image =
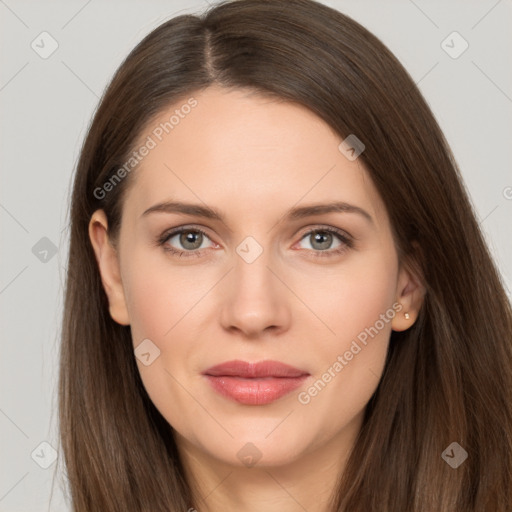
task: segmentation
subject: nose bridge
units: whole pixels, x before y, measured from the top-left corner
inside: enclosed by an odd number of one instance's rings
[[[248,334],[254,334],[271,326],[283,328],[290,317],[283,286],[270,269],[275,266],[272,256],[273,251],[259,243],[254,237],[248,236],[237,246],[228,295],[224,302],[221,317],[225,328],[231,328],[235,327]]]
[[[272,251],[265,241],[265,246],[259,242],[252,236],[247,236],[236,248],[236,254],[234,274],[235,293],[240,294],[241,298],[253,300],[264,299],[267,303],[272,301],[276,292],[275,285],[272,281],[274,278],[272,273],[269,269],[272,265]]]

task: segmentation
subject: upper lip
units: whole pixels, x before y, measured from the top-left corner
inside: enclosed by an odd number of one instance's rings
[[[203,372],[204,375],[215,376],[235,376],[245,378],[278,377],[283,377],[294,378],[309,375],[309,373],[300,369],[294,367],[277,361],[268,360],[252,363],[240,360],[232,360],[214,366],[209,368]]]

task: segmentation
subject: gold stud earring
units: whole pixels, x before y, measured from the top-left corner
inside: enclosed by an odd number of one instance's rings
[[[405,318],[405,319],[409,320],[410,318],[409,312],[408,314],[407,312],[404,314]]]

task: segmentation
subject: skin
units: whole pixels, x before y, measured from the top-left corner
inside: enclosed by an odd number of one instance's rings
[[[337,149],[343,139],[312,112],[299,105],[277,101],[247,91],[224,89],[214,86],[194,95],[199,104],[145,157],[131,178],[135,178],[126,195],[117,248],[109,241],[105,213],[98,209],[91,218],[89,232],[114,321],[131,327],[134,348],[149,338],[161,353],[148,367],[137,360],[142,381],[156,407],[175,430],[175,440],[197,497],[194,505],[198,511],[238,510],[251,511],[324,511],[362,422],[364,411],[382,375],[391,330],[406,330],[415,322],[425,290],[419,278],[398,259],[385,206],[360,160],[350,161]],[[232,358],[253,362],[269,359],[284,362],[312,374],[300,388],[268,405],[243,405],[222,397],[208,385],[201,371]],[[299,403],[298,393],[307,389],[350,348],[352,341],[397,302],[403,307],[308,404]],[[178,257],[154,242],[169,229],[184,226],[203,228],[209,236],[197,239],[198,257]],[[337,200],[358,206],[370,214],[372,223],[357,213],[334,212],[293,220],[283,218],[289,208]],[[141,216],[151,206],[170,199],[215,207],[222,213],[225,222],[177,213],[159,212]],[[345,244],[334,235],[325,243],[332,256],[314,257],[323,250],[310,230],[333,226],[357,239],[339,255],[332,252]],[[254,238],[264,251],[254,262],[248,264],[235,250],[248,235]],[[247,467],[236,455],[247,443],[253,443],[262,455],[255,466]],[[139,138],[142,142],[160,122],[166,121],[183,102],[166,109]],[[165,242],[179,250],[194,252],[193,244],[183,245],[178,234]]]

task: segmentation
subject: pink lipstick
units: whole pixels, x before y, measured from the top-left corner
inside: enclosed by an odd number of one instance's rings
[[[263,405],[271,403],[299,387],[310,374],[297,368],[275,361],[264,361],[253,363],[237,360],[233,360],[211,367],[203,372],[209,383],[218,393],[239,403],[249,405]]]

